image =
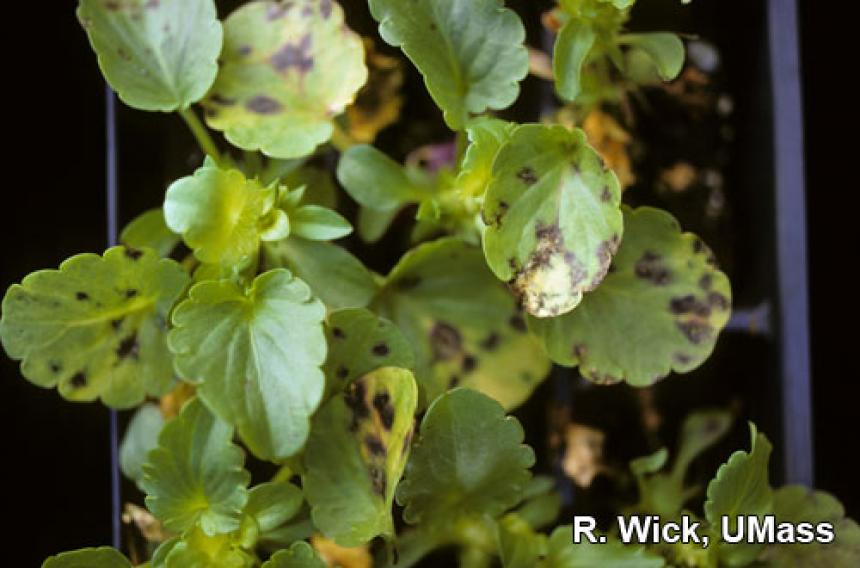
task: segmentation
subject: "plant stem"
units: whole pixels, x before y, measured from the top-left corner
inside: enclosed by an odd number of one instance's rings
[[[222,160],[220,152],[211,137],[208,131],[193,110],[189,108],[179,111],[180,116],[183,118],[201,149],[205,154],[213,158],[216,162],[220,164]]]
[[[459,130],[456,135],[456,162],[458,169],[462,164],[463,159],[465,155],[466,150],[468,146],[468,141],[466,133],[464,130]]]

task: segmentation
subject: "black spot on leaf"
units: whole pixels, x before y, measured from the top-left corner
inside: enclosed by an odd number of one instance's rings
[[[139,293],[139,291],[135,289],[131,288],[125,290],[124,294],[127,299],[130,299],[136,297]]]
[[[441,321],[439,321],[430,329],[429,338],[435,361],[442,361],[450,359],[454,357],[462,351],[462,337],[459,331],[451,325]]]
[[[525,166],[518,171],[516,175],[519,180],[528,185],[532,185],[538,181],[538,179],[535,171],[532,167]]]
[[[342,380],[346,378],[349,374],[349,370],[345,367],[341,365],[337,368],[336,372],[336,376],[337,378]]]
[[[90,297],[88,293],[81,291],[77,292],[75,296],[77,300],[81,301],[85,301],[90,299]]]
[[[131,357],[135,359],[139,359],[139,344],[136,333],[135,333],[121,341],[116,350],[117,357],[121,360]]]
[[[468,373],[473,371],[477,366],[477,360],[474,356],[470,354],[466,354],[463,358],[462,363],[462,368],[463,372]]]
[[[337,339],[344,339],[346,336],[342,328],[337,327],[333,327],[332,330],[332,335]]]
[[[710,339],[713,331],[711,326],[706,322],[695,320],[689,320],[687,321],[682,321],[677,323],[678,328],[691,343],[697,345]]]
[[[636,263],[634,268],[634,272],[637,277],[647,281],[657,286],[667,286],[671,281],[671,273],[664,264],[661,256],[647,250]]]
[[[500,336],[495,332],[491,332],[487,337],[480,342],[480,346],[487,351],[491,351],[495,350],[498,346],[500,342]]]
[[[514,314],[509,320],[509,325],[515,330],[524,334],[527,330],[526,323],[522,315],[518,314]]]
[[[134,261],[138,260],[143,254],[141,250],[126,246],[124,252],[125,256],[130,259]]]
[[[70,382],[71,386],[75,388],[81,388],[87,385],[87,379],[85,371],[80,371],[71,377]]]
[[[304,74],[313,68],[314,61],[311,52],[311,45],[312,39],[310,34],[306,34],[302,39],[295,43],[287,43],[271,56],[270,61],[273,67],[280,72],[285,72],[292,69]]]
[[[693,294],[680,297],[672,298],[670,302],[670,309],[673,314],[680,315],[692,313],[701,317],[706,317],[710,316],[711,310],[709,305],[699,300]]]
[[[389,394],[385,392],[382,392],[375,395],[372,403],[380,418],[381,423],[386,430],[390,430],[393,425],[395,414],[395,409],[391,403]]]
[[[390,353],[390,349],[388,345],[384,342],[380,342],[372,347],[372,354],[378,357],[382,357],[386,356]]]
[[[708,303],[715,308],[719,310],[724,311],[729,308],[730,303],[727,297],[720,293],[716,292],[710,292],[708,295]]]
[[[384,498],[386,492],[387,484],[384,470],[375,465],[370,465],[368,469],[374,493]]]
[[[364,443],[368,450],[370,454],[377,456],[384,456],[386,452],[386,448],[380,438],[373,434],[367,434],[364,440]]]
[[[457,387],[460,383],[460,377],[456,375],[452,375],[449,379],[447,388],[449,389],[449,390]]]

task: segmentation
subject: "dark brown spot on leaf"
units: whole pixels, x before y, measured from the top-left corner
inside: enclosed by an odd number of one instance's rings
[[[71,386],[75,388],[81,388],[87,385],[87,379],[86,375],[84,371],[80,371],[71,377],[70,382]]]
[[[296,43],[287,43],[271,56],[270,61],[273,67],[280,72],[285,72],[291,69],[295,69],[301,73],[306,73],[312,69],[314,61],[311,55],[311,45],[312,39],[310,34],[307,34]]]
[[[692,343],[697,345],[710,339],[713,331],[710,325],[706,322],[695,320],[690,320],[686,321],[681,321],[676,324],[687,339]]]
[[[339,327],[333,327],[332,330],[332,335],[337,339],[343,339],[346,337],[344,331]]]
[[[124,252],[125,256],[130,259],[135,261],[139,259],[143,255],[143,251],[130,247],[126,246]]]
[[[688,365],[692,360],[690,356],[684,353],[679,352],[674,354],[674,358],[676,362],[682,365]]]
[[[282,2],[278,3],[269,3],[266,12],[266,17],[268,21],[273,21],[281,18],[285,16],[293,6],[294,2]]]
[[[673,314],[679,315],[692,313],[701,317],[708,317],[711,312],[710,306],[699,300],[693,295],[687,295],[685,296],[672,298],[670,302],[670,309]]]
[[[667,267],[663,264],[662,257],[650,251],[646,251],[635,265],[634,270],[636,276],[644,280],[646,280],[657,286],[667,286],[671,281],[671,274]]]
[[[131,288],[125,290],[124,294],[127,299],[130,299],[136,297],[139,293],[139,291],[135,289]]]
[[[209,97],[209,100],[214,103],[223,106],[233,106],[237,102],[235,98],[226,97],[217,93],[215,93]]]
[[[447,387],[449,390],[457,387],[460,383],[460,377],[456,375],[452,375],[449,379],[448,383],[448,387]]]
[[[82,291],[78,291],[75,296],[78,301],[85,301],[90,299],[90,297],[88,293]]]
[[[708,303],[712,306],[719,310],[723,311],[728,309],[730,303],[726,296],[718,292],[710,292],[708,295]]]
[[[345,367],[341,365],[337,368],[336,372],[336,376],[337,378],[342,380],[346,378],[349,374],[349,370]]]
[[[384,456],[386,452],[386,449],[381,439],[373,434],[369,434],[365,436],[364,442],[370,454],[377,456]]]
[[[476,368],[477,364],[477,360],[474,356],[470,354],[466,354],[463,358],[462,363],[462,368],[463,372],[467,373],[472,372]]]
[[[703,290],[708,291],[712,286],[712,281],[713,279],[711,274],[705,274],[700,278],[699,283],[699,287]]]
[[[114,330],[118,330],[121,326],[124,320],[124,318],[117,318],[110,321],[111,326]]]
[[[49,368],[51,372],[56,374],[56,373],[60,372],[62,368],[61,364],[55,361],[53,361],[49,363]]]
[[[450,359],[454,357],[462,351],[462,337],[459,331],[449,324],[439,321],[430,329],[429,338],[435,361],[442,361]]]
[[[583,363],[587,357],[588,349],[587,345],[583,343],[578,343],[573,346],[572,351],[574,355],[579,361],[581,363]]]
[[[512,328],[519,332],[524,333],[527,331],[526,323],[521,314],[515,314],[509,319],[509,323]]]
[[[131,357],[135,359],[139,359],[139,345],[136,333],[135,333],[121,341],[116,350],[117,357],[121,360]]]
[[[421,282],[421,278],[417,276],[406,276],[399,279],[395,282],[395,286],[400,290],[406,291],[413,289],[418,286]]]
[[[369,472],[374,492],[381,497],[384,497],[386,492],[387,482],[385,476],[384,470],[375,465],[371,465],[369,468]]]
[[[386,430],[390,430],[392,428],[395,416],[395,410],[390,401],[390,395],[386,392],[380,392],[375,395],[372,402],[373,406],[380,418],[381,423]]]
[[[600,197],[601,201],[605,203],[610,201],[612,197],[612,194],[608,185],[603,187]]]
[[[281,103],[274,99],[265,95],[257,95],[248,100],[245,105],[248,110],[260,114],[275,114],[281,111],[282,107]]]
[[[526,166],[517,171],[517,178],[527,185],[531,185],[535,184],[538,180],[535,170],[530,167]]]
[[[487,351],[491,351],[495,350],[498,346],[500,342],[500,336],[495,332],[491,332],[485,339],[480,342],[480,346]]]
[[[372,347],[372,351],[373,355],[380,357],[386,356],[391,352],[389,347],[386,343],[382,342],[377,344]]]

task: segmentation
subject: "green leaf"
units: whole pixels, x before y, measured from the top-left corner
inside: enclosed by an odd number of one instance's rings
[[[678,36],[672,33],[664,32],[655,32],[653,33],[627,34],[619,37],[619,43],[631,46],[640,49],[650,57],[654,63],[661,78],[666,82],[676,78],[683,68],[685,57],[685,51],[684,44]]]
[[[455,182],[462,195],[472,197],[481,197],[485,193],[487,186],[491,179],[493,162],[500,149],[509,139],[515,128],[515,124],[493,118],[485,117],[480,117],[469,122],[466,126],[466,130],[470,143],[465,152],[461,168]]]
[[[132,565],[121,553],[110,547],[100,547],[98,548],[88,548],[66,552],[47,558],[42,565],[42,568],[120,568],[131,567]]]
[[[247,265],[257,254],[261,240],[279,240],[289,235],[289,223],[285,213],[276,207],[277,192],[274,187],[264,187],[255,180],[247,180],[239,170],[218,168],[212,161],[208,161],[192,175],[178,180],[170,186],[165,197],[164,212],[167,225],[175,232],[183,235],[184,240],[201,262],[221,265],[225,270]]]
[[[625,381],[634,386],[647,386],[664,377],[672,370],[680,373],[689,372],[703,363],[713,350],[719,332],[726,324],[730,316],[731,290],[727,277],[715,268],[712,254],[699,238],[689,233],[682,233],[676,220],[666,212],[646,207],[633,210],[624,207],[625,238],[602,285],[587,296],[575,311],[558,318],[529,320],[530,328],[543,339],[550,357],[559,364],[579,367],[583,376],[599,384]]]
[[[326,169],[319,167],[305,165],[294,169],[280,178],[281,183],[294,188],[305,187],[303,203],[317,205],[331,209],[336,209],[338,201],[338,189],[334,182],[333,174]]]
[[[526,332],[526,327],[513,298],[501,283],[496,280],[487,268],[480,250],[454,238],[446,238],[420,245],[406,254],[388,276],[374,305],[375,309],[398,326],[415,350],[416,374],[422,393],[423,407],[449,388],[460,385],[476,389],[494,398],[508,409],[520,405],[547,375],[550,365],[538,341]]]
[[[636,0],[599,0],[605,3],[611,3],[616,9],[623,10],[628,8],[635,4]]]
[[[727,462],[720,466],[715,477],[707,486],[707,499],[704,505],[705,516],[712,526],[720,526],[722,517],[728,517],[729,530],[734,534],[737,526],[737,516],[742,515],[752,515],[763,516],[772,512],[773,504],[773,493],[768,480],[768,464],[772,447],[765,435],[757,431],[756,426],[750,423],[752,447],[750,452],[737,451],[731,455]],[[720,542],[720,558],[730,566],[745,566],[755,559],[763,545],[742,543],[734,544]]]
[[[196,284],[190,291],[189,298],[176,308],[173,315],[174,328],[169,335],[169,345],[175,356],[175,368],[181,377],[201,382],[197,393],[218,416],[236,427],[251,451],[261,459],[281,461],[295,454],[304,445],[309,429],[309,418],[319,405],[324,387],[324,376],[320,368],[326,357],[326,344],[322,324],[325,312],[324,306],[311,296],[308,286],[285,269],[275,269],[258,276],[248,290],[244,291],[231,281],[207,281]]]
[[[537,564],[539,558],[546,554],[546,537],[535,533],[529,524],[515,514],[508,514],[497,522],[497,540],[503,568],[534,568]]]
[[[669,454],[667,448],[662,448],[651,454],[631,460],[630,465],[631,472],[639,479],[648,474],[652,474],[660,471],[667,462]]]
[[[523,444],[524,434],[520,424],[514,417],[506,417],[501,405],[479,392],[464,388],[459,388],[442,395],[431,404],[423,418],[418,439],[413,448],[413,457],[408,463],[405,476],[397,491],[397,502],[405,506],[404,519],[411,524],[425,523],[447,525],[459,517],[475,515],[497,516],[520,501],[531,475],[529,471],[535,460],[533,449]]]
[[[295,236],[275,243],[267,243],[264,248],[266,267],[271,268],[281,267],[290,269],[296,276],[307,282],[317,297],[330,309],[336,309],[354,307],[363,307],[369,304],[378,288],[373,276],[361,261],[341,246],[328,242],[306,240]]]
[[[421,200],[424,191],[414,184],[402,166],[372,146],[366,145],[358,145],[350,148],[342,154],[337,169],[337,178],[349,195],[361,205],[376,211],[389,211],[397,209],[407,203]]]
[[[119,449],[119,462],[121,470],[125,476],[136,483],[142,491],[142,481],[143,475],[142,466],[146,461],[148,453],[158,445],[158,438],[165,421],[158,404],[145,404],[137,410],[128,425]]]
[[[185,109],[203,97],[215,79],[218,69],[217,59],[222,47],[222,30],[213,0],[126,0],[120,1],[80,0],[77,15],[98,58],[99,67],[107,80],[123,101],[130,106],[141,110],[166,112]]]
[[[647,551],[644,547],[636,546],[626,546],[617,541],[611,540],[605,543],[595,544],[590,543],[586,540],[578,544],[572,544],[573,533],[571,525],[564,525],[555,529],[549,537],[547,557],[537,566],[541,568],[593,568],[598,566],[602,568],[660,568],[666,565],[664,561],[659,555]]]
[[[394,529],[391,511],[395,489],[405,467],[412,435],[417,398],[417,390],[411,371],[385,366],[354,381],[345,393],[338,394],[322,407],[315,417],[304,457],[306,472],[302,477],[303,486],[315,525],[327,536],[342,546],[350,547],[362,545],[378,535],[393,539]]]
[[[362,240],[368,243],[375,243],[381,239],[399,212],[398,208],[388,211],[378,211],[365,207],[361,207],[358,212],[357,225],[357,231]]]
[[[123,230],[120,236],[120,242],[127,247],[136,248],[152,248],[162,257],[167,257],[180,241],[180,237],[171,231],[166,225],[162,209],[158,208],[149,210],[133,219]]]
[[[196,397],[188,402],[177,417],[166,424],[159,436],[158,446],[151,451],[143,468],[142,486],[147,495],[146,506],[170,531],[185,531],[197,525],[208,535],[229,533],[239,528],[243,509],[248,499],[247,487],[250,481],[250,474],[243,469],[244,455],[241,449],[232,443],[233,428],[210,412]]]
[[[277,552],[267,561],[262,566],[262,568],[326,568],[327,564],[321,559],[313,548],[307,543],[303,541],[299,541],[292,544],[289,549],[282,550]]]
[[[774,544],[767,546],[762,556],[766,566],[773,568],[854,568],[860,564],[860,526],[853,520],[845,517],[845,510],[841,503],[830,494],[820,491],[813,491],[799,485],[789,485],[778,489],[774,494],[774,512],[778,528],[783,523],[791,523],[796,525],[802,523],[831,523],[835,537],[833,542],[825,544],[815,542]]]
[[[328,332],[329,351],[325,366],[326,374],[334,390],[340,391],[355,379],[382,367],[397,367],[411,370],[414,366],[414,357],[411,345],[396,326],[391,322],[364,309],[344,309],[333,312],[329,315]]]
[[[238,8],[224,22],[225,34],[220,74],[203,104],[207,110],[206,121],[210,127],[223,131],[230,142],[244,150],[261,150],[264,154],[278,158],[295,158],[311,154],[316,146],[329,140],[334,130],[332,119],[346,108],[367,79],[363,45],[360,37],[345,26],[341,7],[334,1],[301,0],[294,2],[252,1]]]
[[[310,240],[325,241],[337,239],[352,233],[352,226],[346,219],[333,210],[315,205],[304,205],[289,214],[291,232],[297,236]]]
[[[254,519],[261,534],[276,529],[294,517],[299,511],[303,502],[303,495],[301,489],[286,480],[259,484],[250,490],[244,513]]]
[[[602,281],[620,241],[622,232],[622,215],[619,209],[621,191],[617,179],[594,150],[587,144],[582,130],[569,131],[564,127],[533,124],[519,127],[500,151],[494,163],[492,180],[486,194],[482,214],[487,227],[483,240],[485,256],[490,267],[500,280],[508,282],[521,297],[525,310],[538,317],[556,316],[573,310],[581,301],[584,293],[594,290]]]
[[[597,36],[590,24],[577,18],[570,18],[563,26],[557,36],[554,48],[553,59],[553,70],[556,81],[556,90],[563,99],[573,102],[581,92],[582,86],[581,76],[584,64],[595,43]]]
[[[401,48],[422,74],[431,96],[443,111],[446,124],[454,130],[461,130],[471,114],[480,114],[489,109],[503,109],[512,104],[519,94],[519,83],[528,73],[528,54],[524,45],[525,29],[516,13],[503,7],[501,0],[437,0],[433,2],[404,2],[400,0],[369,0],[371,14],[380,23],[379,33],[388,44]]]
[[[733,421],[732,413],[724,410],[712,410],[692,413],[684,422],[678,445],[678,452],[673,465],[672,474],[679,482],[683,481],[689,466],[696,457],[713,445],[727,433]]]
[[[153,556],[152,568],[252,568],[258,564],[254,556],[250,553],[242,549],[235,539],[234,535],[221,534],[217,535],[208,535],[199,528],[195,527],[183,536],[166,542],[160,546]]]
[[[9,289],[4,297],[0,322],[0,340],[10,358],[22,360],[21,371],[27,379],[38,386],[48,388],[56,386],[63,397],[75,401],[89,401],[99,398],[110,407],[126,408],[139,404],[147,395],[159,396],[168,390],[173,380],[170,357],[165,342],[165,320],[171,307],[186,285],[188,277],[178,264],[171,260],[158,258],[154,251],[114,247],[105,252],[103,257],[93,254],[77,255],[63,262],[58,270],[45,270],[34,272]]]

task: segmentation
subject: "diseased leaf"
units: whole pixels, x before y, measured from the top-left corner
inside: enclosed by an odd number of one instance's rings
[[[411,370],[414,366],[414,357],[412,347],[397,327],[386,319],[377,317],[370,311],[363,309],[344,309],[333,312],[329,315],[328,328],[329,353],[324,367],[332,390],[341,391],[356,378],[383,367],[397,367]]]
[[[222,45],[222,30],[213,0],[79,0],[77,15],[98,58],[99,66],[108,82],[126,104],[141,110],[166,112],[185,109],[203,97],[215,79],[218,69],[217,59]]]
[[[88,548],[66,552],[47,558],[42,565],[42,568],[120,568],[131,567],[132,565],[122,554],[115,549],[110,547],[101,547],[97,548]]]
[[[367,64],[369,71],[368,81],[358,94],[354,103],[347,108],[346,114],[350,137],[360,143],[372,143],[380,131],[398,121],[404,100],[400,93],[404,80],[403,59],[383,54],[377,49],[373,40],[365,36],[364,40]]]
[[[422,392],[422,407],[450,388],[460,385],[476,389],[494,398],[508,409],[520,405],[547,375],[550,364],[537,340],[528,333],[514,299],[487,269],[480,250],[454,238],[445,238],[430,243],[422,244],[406,254],[388,276],[373,306],[383,316],[394,322],[407,338],[415,351],[416,377]]]
[[[595,289],[602,282],[621,239],[622,215],[619,209],[620,191],[617,179],[594,150],[589,147],[581,130],[569,131],[563,126],[535,125],[519,126],[495,159],[492,180],[486,194],[482,214],[487,227],[483,239],[484,252],[489,266],[500,280],[508,282],[521,297],[526,311],[538,317],[557,316],[571,311],[579,304],[585,293]]]
[[[366,306],[374,296],[378,287],[373,276],[361,261],[341,246],[329,242],[305,240],[296,236],[274,243],[267,243],[264,248],[265,254],[265,265],[269,268],[282,267],[290,269],[296,276],[307,282],[316,296],[330,309],[336,309]]]
[[[423,190],[412,182],[402,166],[374,147],[367,145],[358,145],[350,148],[341,156],[337,170],[337,178],[349,195],[361,205],[376,211],[390,211],[398,208],[407,203],[419,200],[423,197]]]
[[[303,541],[299,541],[292,544],[289,549],[281,550],[277,552],[267,561],[263,563],[262,568],[327,568],[327,564],[320,559],[318,555],[310,545]]]
[[[216,417],[196,398],[185,405],[179,416],[166,424],[159,436],[158,446],[151,451],[143,468],[144,475],[141,484],[147,495],[146,506],[164,525],[168,530],[180,532],[198,526],[209,536],[235,531],[240,525],[242,510],[248,498],[247,488],[251,475],[243,469],[244,455],[240,448],[232,444],[233,428]]]
[[[503,144],[509,140],[516,125],[498,119],[486,117],[481,117],[471,121],[467,124],[466,129],[470,143],[464,155],[460,171],[456,179],[455,184],[463,196],[472,197],[482,197],[492,176],[492,168],[494,160]]]
[[[172,232],[166,225],[162,209],[158,208],[149,210],[133,219],[122,231],[120,237],[121,244],[131,248],[152,248],[162,257],[167,257],[181,240],[180,236]]]
[[[146,461],[148,453],[158,445],[158,438],[165,421],[157,404],[145,404],[137,410],[128,425],[119,449],[119,464],[122,471],[125,476],[136,483],[142,491],[141,483],[143,476],[142,466]]]
[[[400,0],[369,0],[371,14],[380,23],[379,33],[388,44],[401,48],[422,74],[431,96],[443,111],[446,124],[454,130],[461,130],[471,114],[480,114],[489,109],[503,109],[512,104],[519,94],[519,82],[528,74],[528,54],[524,44],[525,30],[517,14],[504,7],[500,0],[436,0],[432,2],[404,2]]]
[[[306,471],[302,478],[304,490],[309,503],[314,524],[327,536],[342,546],[359,546],[380,535],[393,539],[394,528],[391,510],[396,486],[403,472],[409,452],[417,400],[417,390],[411,371],[386,366],[365,375],[351,383],[347,390],[336,395],[316,413],[304,457]]]
[[[559,364],[579,367],[583,377],[602,384],[625,381],[634,386],[650,385],[674,370],[682,374],[698,367],[712,353],[718,334],[730,318],[731,290],[727,277],[715,268],[712,254],[699,238],[689,233],[682,233],[676,220],[666,212],[646,207],[634,210],[624,207],[625,239],[615,257],[609,274],[598,289],[588,294],[576,310],[558,318],[529,320],[530,328],[543,339],[550,357]]]
[[[654,63],[661,78],[666,82],[676,78],[683,68],[685,56],[684,44],[676,34],[665,32],[655,32],[653,33],[627,34],[619,37],[619,43],[628,45],[640,49],[649,56]]]
[[[295,1],[252,1],[238,8],[224,22],[225,35],[219,76],[203,104],[207,110],[206,121],[211,128],[223,131],[230,142],[244,150],[260,150],[266,155],[278,158],[295,158],[311,154],[317,146],[329,140],[333,132],[333,118],[343,112],[367,79],[363,45],[360,37],[345,26],[341,6],[332,0],[299,0]]]
[[[761,557],[769,568],[854,568],[860,564],[860,528],[854,520],[846,517],[844,508],[840,502],[830,494],[820,491],[812,491],[805,487],[797,485],[789,485],[778,489],[774,494],[774,513],[777,525],[784,523],[798,524],[803,523],[829,523],[833,525],[834,540],[830,543],[824,544],[815,542],[774,544],[767,546]]]
[[[584,64],[596,41],[597,35],[588,22],[575,18],[570,18],[559,31],[555,43],[553,57],[553,73],[556,80],[556,90],[563,99],[574,102],[582,89],[581,76]]]
[[[173,379],[170,356],[165,343],[166,316],[188,281],[186,273],[173,260],[159,259],[154,250],[113,247],[102,255],[81,254],[64,261],[58,270],[45,270],[34,272],[9,289],[4,297],[0,322],[0,340],[10,358],[22,360],[21,372],[30,382],[45,388],[56,387],[63,398],[75,401],[90,401],[99,398],[107,405],[116,408],[127,408],[140,403],[146,395],[159,396],[169,389]]]
[[[564,525],[555,529],[549,537],[547,557],[537,566],[541,568],[592,568],[596,567],[605,568],[661,568],[666,565],[664,559],[656,554],[650,552],[641,546],[628,546],[612,539],[605,543],[593,544],[585,540],[577,544],[573,544],[573,533],[571,525]]]
[[[768,464],[772,447],[765,435],[757,431],[756,426],[750,423],[752,446],[750,452],[736,451],[730,457],[719,469],[707,488],[707,499],[704,505],[705,518],[714,526],[721,526],[722,518],[727,517],[729,531],[734,535],[737,530],[737,517],[741,515],[753,515],[762,516],[772,513],[773,505],[773,492],[768,481]],[[733,544],[720,541],[719,550],[721,560],[729,566],[745,566],[754,560],[762,548],[764,544],[751,544],[744,542]]]
[[[473,515],[497,516],[520,501],[531,475],[528,469],[535,463],[534,453],[531,448],[523,444],[524,434],[520,424],[514,417],[506,417],[503,409],[497,402],[471,389],[459,388],[442,395],[431,404],[422,420],[419,437],[413,448],[413,456],[407,465],[405,476],[397,491],[397,502],[406,507],[402,516],[409,523],[450,525],[456,518]]]
[[[256,256],[261,240],[280,240],[289,234],[290,226],[286,213],[276,207],[277,193],[275,187],[263,187],[257,180],[247,180],[239,170],[220,168],[209,160],[192,175],[175,181],[167,191],[164,206],[164,214],[168,227],[175,232],[183,235],[184,240],[201,262],[218,265],[228,270],[248,264]]]
[[[295,454],[303,446],[308,434],[310,416],[319,405],[324,387],[324,376],[320,368],[326,357],[326,344],[322,324],[325,312],[322,303],[312,297],[308,286],[285,269],[275,269],[258,276],[248,290],[244,291],[231,281],[204,281],[191,288],[188,299],[177,307],[173,315],[174,328],[169,335],[169,345],[175,356],[175,367],[180,376],[191,381],[199,381],[198,394],[222,419],[235,426],[251,451],[262,459],[281,461]]]

